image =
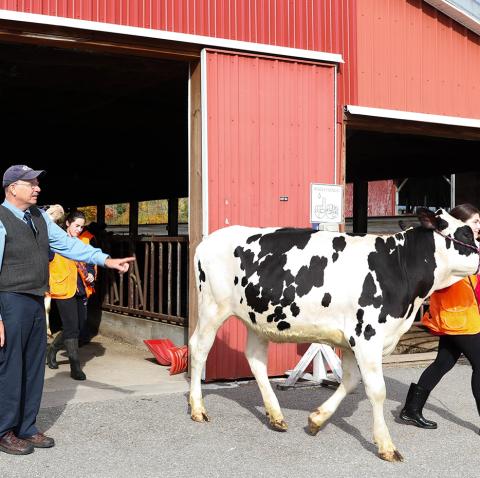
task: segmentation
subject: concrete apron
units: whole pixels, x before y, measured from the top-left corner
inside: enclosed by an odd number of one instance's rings
[[[151,354],[147,348],[143,349],[102,336],[95,336],[90,343],[80,348],[80,358],[83,369],[87,377],[87,381],[76,381],[71,379],[69,363],[64,351],[60,351],[57,355],[59,370],[52,370],[46,367],[45,384],[41,407],[45,408],[63,406],[67,404],[122,399],[138,396],[165,394],[179,392],[187,392],[189,385],[185,373],[169,376],[169,367],[161,366]]]

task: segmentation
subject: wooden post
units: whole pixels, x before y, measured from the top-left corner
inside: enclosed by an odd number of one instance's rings
[[[139,206],[138,201],[133,201],[129,203],[129,241],[130,245],[129,249],[129,254],[135,253],[135,243],[138,236],[138,218]]]
[[[97,204],[96,207],[97,210],[96,219],[97,224],[105,223],[105,204]]]
[[[364,180],[356,180],[353,184],[353,233],[367,233],[368,225],[368,181]]]
[[[189,254],[188,311],[188,337],[192,335],[197,323],[197,294],[195,280],[195,272],[194,255],[195,249],[201,240],[203,224],[202,219],[202,150],[201,95],[201,65],[199,61],[190,63],[190,102],[191,108],[190,113],[190,146],[189,150],[190,174],[189,207]]]
[[[168,198],[168,236],[178,236],[178,198]]]

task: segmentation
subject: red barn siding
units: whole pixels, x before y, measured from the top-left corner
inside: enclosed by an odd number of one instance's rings
[[[394,180],[383,180],[381,181],[371,181],[368,185],[368,216],[389,216],[396,215],[395,202],[395,196],[396,188]],[[353,217],[353,183],[346,184],[345,195],[345,217]]]
[[[311,182],[328,183],[334,182],[335,124],[335,67],[311,63],[216,52],[209,52],[207,56],[207,107],[209,232],[233,224],[260,226],[309,226],[309,186]],[[251,374],[243,353],[246,337],[245,326],[235,319],[231,319],[220,329],[207,363],[207,379],[240,377]],[[304,348],[291,345],[271,345],[269,369],[270,375],[280,375],[297,362]],[[283,203],[278,199],[284,195],[290,199]]]
[[[339,92],[340,104],[356,104],[355,89],[355,30],[356,18],[355,9],[356,1],[350,0],[319,1],[313,0],[97,0],[0,0],[0,9],[56,16],[184,33],[303,49],[342,54],[345,61],[340,73],[339,84]]]
[[[358,105],[365,106],[473,118],[480,118],[480,37],[420,0],[357,0],[357,13]]]

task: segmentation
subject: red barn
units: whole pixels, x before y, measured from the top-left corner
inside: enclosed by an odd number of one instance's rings
[[[173,255],[189,242],[191,250],[205,234],[230,224],[265,226],[309,226],[310,183],[353,184],[353,192],[347,202],[352,208],[354,230],[367,229],[369,181],[385,181],[372,188],[370,214],[395,214],[402,183],[423,184],[429,177],[446,178],[442,187],[450,191],[455,176],[457,197],[478,203],[476,158],[480,135],[480,12],[462,7],[473,2],[434,0],[156,0],[0,0],[0,96],[4,166],[20,161],[49,170],[43,201],[76,205],[130,203],[132,239],[144,254],[125,300],[114,286],[105,295],[104,309],[148,319],[195,326],[195,302],[193,282],[177,276],[187,255]],[[138,201],[167,198],[172,219],[177,212],[176,198],[189,197],[188,234],[173,243],[164,238],[148,239],[137,234]],[[207,364],[206,379],[234,378],[251,374],[242,353],[246,331],[232,318],[220,331]],[[304,349],[295,345],[270,346],[270,373],[277,376],[294,365]],[[436,185],[421,188],[429,205],[441,205],[456,198],[444,198]],[[156,268],[164,259],[169,265],[164,289],[155,282]],[[173,219],[169,223],[169,236],[179,236]],[[421,201],[416,195],[409,204]]]

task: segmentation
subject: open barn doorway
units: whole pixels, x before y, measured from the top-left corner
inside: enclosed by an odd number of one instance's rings
[[[189,196],[189,77],[192,64],[187,60],[128,54],[82,48],[61,48],[42,44],[0,43],[0,125],[2,133],[2,170],[12,164],[27,164],[33,168],[48,170],[43,180],[39,204],[60,203],[67,209],[89,206],[102,207],[125,204],[127,223],[110,225],[104,209],[97,214],[108,224],[102,247],[114,255],[137,254],[137,263],[127,278],[103,275],[104,285],[97,297],[104,309],[117,313],[186,326],[188,311],[188,282],[189,216],[184,209]],[[168,218],[158,223],[148,218],[142,222],[138,208],[150,201],[150,216]],[[172,221],[172,214],[179,214],[180,201],[183,221]],[[137,221],[134,237],[129,232],[129,225]],[[137,209],[129,211],[133,203]],[[164,210],[155,212],[155,206]]]
[[[357,232],[392,233],[399,231],[398,221],[415,222],[414,212],[416,207],[421,206],[435,210],[440,207],[448,210],[456,204],[467,202],[477,203],[478,195],[479,184],[476,160],[477,152],[480,146],[480,128],[448,128],[429,125],[412,126],[403,121],[379,121],[372,118],[370,126],[365,119],[360,123],[352,118],[347,120],[346,137],[346,230]]]

